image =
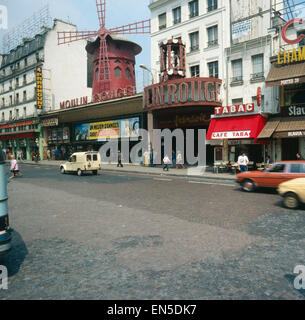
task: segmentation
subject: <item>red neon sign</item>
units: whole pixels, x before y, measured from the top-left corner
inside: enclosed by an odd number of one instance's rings
[[[300,35],[297,39],[293,40],[288,39],[286,35],[287,31],[288,28],[295,23],[303,24],[303,19],[301,18],[294,18],[286,23],[282,30],[282,37],[285,42],[289,44],[296,44],[302,41],[305,37],[305,35]]]

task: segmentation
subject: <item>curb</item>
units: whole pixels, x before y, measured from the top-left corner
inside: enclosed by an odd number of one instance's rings
[[[236,178],[237,177],[220,177],[215,175],[215,177],[211,176],[193,175],[180,174],[170,173],[172,174],[165,173],[147,172],[143,171],[130,170],[126,170],[107,168],[102,168],[101,172],[102,171],[114,173],[129,173],[138,174],[149,175],[167,177],[174,177],[189,178],[207,180],[219,180],[226,181],[235,182]],[[30,165],[51,166],[58,167],[62,163],[43,163],[37,162],[39,163],[31,162],[20,162],[20,164]],[[9,160],[5,162],[9,163]]]

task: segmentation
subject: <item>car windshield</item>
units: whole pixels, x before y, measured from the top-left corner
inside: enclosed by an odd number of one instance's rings
[[[285,166],[286,168],[285,164],[279,163],[274,165],[268,170],[268,172],[273,173],[281,173],[285,171]]]

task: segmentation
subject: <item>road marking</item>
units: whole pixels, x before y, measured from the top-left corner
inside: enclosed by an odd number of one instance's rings
[[[233,185],[227,184],[223,184],[215,182],[215,183],[204,182],[194,181],[189,181],[189,183],[194,184],[199,184],[214,185],[218,185],[230,187],[235,186],[232,184]]]
[[[155,181],[165,181],[169,182],[174,181],[172,179],[158,178],[154,178]]]

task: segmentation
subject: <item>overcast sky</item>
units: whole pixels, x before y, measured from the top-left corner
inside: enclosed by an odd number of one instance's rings
[[[95,0],[0,0],[0,5],[5,5],[8,10],[8,31],[13,28],[48,3],[52,18],[57,18],[69,21],[77,25],[79,31],[86,30],[98,30],[99,26]],[[143,20],[150,19],[149,0],[107,0],[106,9],[106,28],[115,27]],[[143,70],[138,68],[140,64],[144,64],[150,67],[150,36],[146,34],[144,35],[126,35],[123,36],[139,44],[143,50],[141,54],[136,57],[138,82],[143,80]],[[0,37],[2,42],[3,30],[0,30]],[[148,76],[144,74],[146,78]]]

